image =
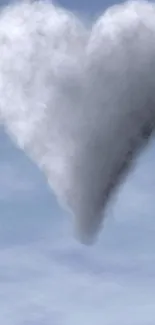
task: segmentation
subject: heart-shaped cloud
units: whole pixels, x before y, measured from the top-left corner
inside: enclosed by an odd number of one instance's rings
[[[76,230],[82,241],[87,241],[96,234],[103,219],[103,210],[116,185],[120,182],[121,177],[130,165],[131,159],[133,155],[149,136],[154,126],[155,114],[155,93],[154,88],[155,82],[155,5],[145,2],[130,2],[110,8],[93,26],[89,27],[72,14],[48,2],[40,1],[29,3],[22,3],[10,6],[2,11],[0,21],[0,106],[1,120],[14,141],[32,157],[47,176],[49,184],[56,194],[59,200],[68,207],[74,216]]]

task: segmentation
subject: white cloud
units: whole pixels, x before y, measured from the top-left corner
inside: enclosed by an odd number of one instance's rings
[[[154,42],[155,28],[155,7],[153,3],[136,1],[128,2],[108,10],[90,27],[74,15],[49,2],[39,1],[19,3],[2,11],[0,23],[0,46],[1,50],[0,71],[0,112],[2,121],[13,140],[33,158],[46,175],[49,183],[61,201],[69,207],[75,216],[74,221],[76,230],[83,241],[88,240],[95,235],[99,228],[104,216],[101,212],[114,188],[120,180],[120,176],[132,160],[132,156],[150,135],[154,125],[155,112],[154,107],[155,98],[154,94],[155,74],[154,70],[155,50]]]

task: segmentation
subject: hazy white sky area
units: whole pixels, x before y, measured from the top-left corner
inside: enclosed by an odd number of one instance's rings
[[[23,152],[17,149],[1,127],[0,132],[0,282],[0,324],[9,325],[135,325],[155,325],[155,319],[155,205],[154,201],[155,193],[155,143],[153,138],[147,147],[138,158],[134,167],[109,207],[103,230],[100,235],[98,241],[92,246],[85,246],[77,242],[73,236],[71,219],[58,203],[56,198],[47,184],[45,177]],[[60,4],[85,16],[98,14],[103,8],[102,1],[82,1],[61,0]],[[104,8],[114,3],[106,1]]]

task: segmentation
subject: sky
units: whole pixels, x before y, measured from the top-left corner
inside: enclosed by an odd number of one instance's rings
[[[155,184],[155,175],[154,171],[155,159],[155,142],[153,137],[147,147],[138,158],[134,167],[109,207],[107,217],[104,228],[94,246],[85,246],[76,241],[72,234],[72,225],[68,215],[58,203],[47,183],[45,177],[26,155],[15,147],[1,127],[0,132],[0,268],[0,324],[11,325],[102,325],[153,325],[155,321],[155,294],[154,290],[155,284],[155,220],[154,216],[155,210],[154,202]],[[109,6],[113,2],[106,2],[103,7],[102,1],[95,1],[91,3],[85,0],[81,1],[61,0],[59,4],[78,12],[85,16],[96,15],[104,8]]]

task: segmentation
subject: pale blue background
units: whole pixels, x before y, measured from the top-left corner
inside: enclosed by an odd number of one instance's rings
[[[16,149],[1,128],[0,135],[0,325],[118,325],[155,325],[155,199],[155,145],[153,140],[139,158],[135,167],[120,190],[116,199],[109,209],[109,217],[106,222],[105,227],[96,245],[88,247],[79,244],[72,238],[71,225],[67,215],[60,207],[47,185],[44,177],[33,163],[23,153]],[[86,16],[96,16],[113,1],[108,2],[84,0],[60,0],[61,4],[81,13]]]

